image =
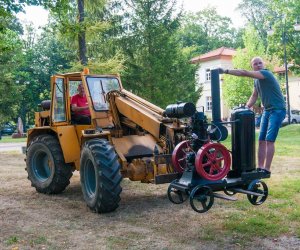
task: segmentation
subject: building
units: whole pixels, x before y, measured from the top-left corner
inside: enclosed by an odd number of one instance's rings
[[[197,69],[196,74],[197,88],[201,86],[203,88],[201,96],[197,102],[196,105],[198,111],[202,111],[204,109],[205,114],[210,118],[212,117],[212,109],[211,86],[210,69],[222,68],[229,69],[233,68],[232,61],[233,56],[236,54],[236,50],[229,48],[222,47],[191,59],[191,63],[195,64],[199,64],[199,68]],[[293,76],[290,72],[289,74],[289,87],[290,105],[291,109],[300,109],[300,77]],[[220,78],[221,108],[221,118],[226,121],[230,116],[230,110],[225,104],[222,99],[222,85],[223,81]],[[280,79],[284,79],[285,72],[283,67],[275,67],[274,71]]]
[[[196,72],[197,84],[197,88],[201,86],[203,87],[201,98],[197,101],[196,106],[198,111],[202,111],[204,107],[204,112],[206,113],[207,117],[212,118],[212,106],[211,89],[211,85],[210,70],[218,68],[224,68],[228,69],[233,68],[232,63],[232,58],[235,54],[237,52],[233,49],[222,47],[221,48],[211,51],[207,53],[191,59],[191,63],[199,64],[199,68]],[[221,118],[226,121],[230,116],[230,110],[226,106],[221,97]],[[222,97],[222,79],[220,79],[220,88],[221,86],[220,93]]]
[[[290,109],[293,110],[300,110],[300,77],[298,76],[293,75],[290,71],[288,74],[289,91],[290,105]],[[276,67],[275,66],[274,71],[280,79],[283,79],[283,84],[285,84],[285,68],[283,67]]]

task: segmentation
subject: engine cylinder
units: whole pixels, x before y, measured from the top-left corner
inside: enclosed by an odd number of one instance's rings
[[[171,118],[181,118],[190,117],[194,115],[196,111],[195,105],[193,103],[189,103],[182,103],[172,104],[167,106],[164,114],[168,117]]]
[[[232,169],[235,176],[240,176],[242,172],[248,172],[253,170],[256,168],[255,159],[255,117],[254,112],[245,108],[241,107],[235,110],[234,110],[231,116],[231,120],[235,121],[232,126]]]

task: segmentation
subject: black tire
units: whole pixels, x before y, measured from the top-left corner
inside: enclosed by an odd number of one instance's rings
[[[120,201],[120,194],[122,190],[120,184],[122,180],[122,177],[120,173],[120,165],[114,149],[109,142],[103,139],[92,139],[84,143],[82,150],[80,165],[80,177],[83,195],[88,207],[93,211],[100,213],[105,213],[114,211],[117,208]]]
[[[73,174],[73,170],[71,166],[65,163],[61,147],[58,140],[54,136],[48,135],[39,135],[32,140],[27,150],[26,157],[26,162],[28,175],[28,179],[31,181],[31,185],[36,188],[37,192],[48,194],[57,194],[63,192],[68,185]]]
[[[297,124],[297,120],[295,119],[293,119],[291,123],[293,124]]]

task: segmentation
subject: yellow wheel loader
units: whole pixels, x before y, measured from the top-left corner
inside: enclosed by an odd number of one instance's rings
[[[48,194],[62,193],[69,184],[73,171],[80,171],[80,179],[84,198],[89,208],[95,212],[102,213],[114,211],[118,206],[122,189],[120,185],[122,178],[128,178],[133,181],[158,184],[171,182],[181,174],[175,171],[171,163],[172,151],[179,142],[185,140],[187,126],[177,119],[180,115],[173,115],[172,112],[184,113],[184,117],[194,115],[195,107],[186,103],[170,105],[168,118],[164,110],[124,89],[118,75],[93,75],[86,70],[82,72],[59,74],[51,77],[51,100],[41,102],[41,110],[35,113],[35,127],[27,131],[26,168],[29,179],[38,192]],[[79,124],[74,120],[71,105],[71,97],[75,94],[79,84],[83,85],[86,95],[90,113],[90,124]]]

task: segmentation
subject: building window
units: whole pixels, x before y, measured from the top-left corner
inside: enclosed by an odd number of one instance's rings
[[[211,73],[210,69],[206,69],[206,78],[205,76],[206,81],[210,81],[211,79]]]
[[[207,96],[206,99],[206,111],[211,111],[212,109],[212,97],[211,96]]]

